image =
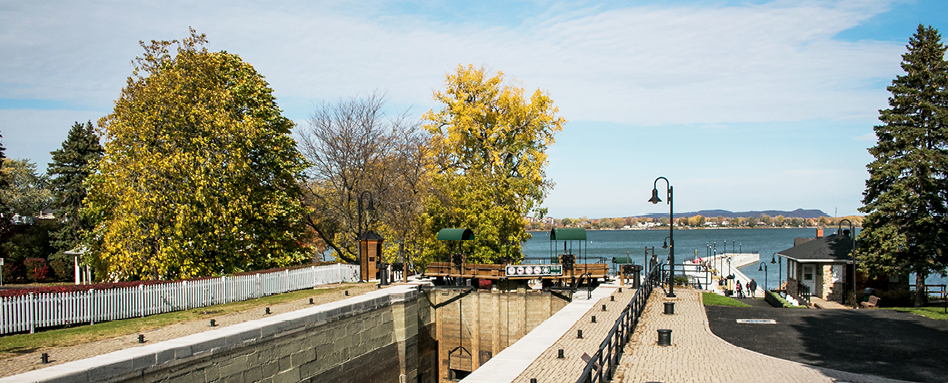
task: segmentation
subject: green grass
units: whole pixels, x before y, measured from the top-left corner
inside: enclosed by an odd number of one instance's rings
[[[42,331],[32,334],[14,334],[0,337],[0,359],[8,358],[24,353],[29,353],[42,348],[65,347],[116,337],[134,334],[178,323],[201,319],[209,319],[223,315],[326,294],[339,293],[360,285],[352,283],[348,283],[327,288],[308,289],[244,301],[149,316],[141,318],[133,318],[68,328],[64,328]]]
[[[706,292],[702,292],[704,305],[709,306],[718,306],[741,307],[752,307],[747,304],[731,298],[722,296],[714,293]]]
[[[944,320],[948,319],[948,314],[945,313],[945,309],[943,306],[939,307],[929,306],[931,307],[883,307],[878,309],[892,310],[896,311],[913,313],[919,315],[927,317],[933,319]]]

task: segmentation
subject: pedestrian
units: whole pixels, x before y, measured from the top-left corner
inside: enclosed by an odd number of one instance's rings
[[[757,290],[757,285],[756,280],[752,278],[748,284],[748,289],[749,293],[752,298],[755,298],[756,288]]]
[[[742,285],[740,281],[736,281],[736,291],[738,298],[744,298],[742,289]]]

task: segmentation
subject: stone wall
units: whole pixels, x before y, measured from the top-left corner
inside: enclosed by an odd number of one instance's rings
[[[1,379],[0,383],[25,381],[42,382],[323,382],[409,382],[432,383],[447,380],[451,369],[464,373],[472,371],[524,336],[566,305],[566,301],[547,292],[521,289],[508,291],[449,288],[421,289],[416,285],[402,285],[376,291],[357,297],[217,329],[172,340],[133,348]],[[460,347],[466,351],[462,356],[448,357],[449,352]],[[460,299],[444,303],[463,294]]]
[[[418,300],[432,306],[434,327],[439,333],[433,338],[438,339],[437,358],[439,364],[439,381],[449,381],[453,370],[462,374],[475,370],[494,356],[520,339],[569,303],[547,292],[521,288],[514,290],[476,290],[469,292],[465,289],[440,288],[426,291],[427,299],[423,297]],[[467,294],[462,298],[442,306],[439,305],[462,294]]]
[[[431,327],[419,320],[428,316],[418,314],[418,286],[398,286],[341,301],[240,324],[172,340],[130,349],[6,378],[0,381],[81,382],[189,382],[415,382],[417,378],[419,356],[433,353],[419,349],[419,328]]]

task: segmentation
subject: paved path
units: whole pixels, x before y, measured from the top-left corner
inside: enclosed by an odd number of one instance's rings
[[[676,291],[675,315],[664,315],[663,302],[667,300],[659,289],[652,295],[641,322],[627,348],[613,382],[807,382],[852,382],[877,383],[898,381],[867,375],[863,375],[816,367],[772,357],[732,345],[717,337],[710,331],[707,317],[701,301],[701,290],[683,289]],[[657,346],[657,329],[672,329],[671,346]]]

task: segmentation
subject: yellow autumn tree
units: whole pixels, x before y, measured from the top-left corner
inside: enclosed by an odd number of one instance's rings
[[[432,180],[437,191],[428,201],[425,222],[431,232],[448,227],[469,227],[475,232],[475,241],[464,248],[471,262],[493,262],[508,255],[516,259],[521,259],[520,246],[527,238],[525,217],[536,211],[553,184],[546,176],[547,148],[554,143],[554,135],[561,131],[567,119],[557,115],[558,111],[549,95],[538,89],[528,96],[522,88],[504,83],[504,73],[489,74],[485,69],[459,65],[456,71],[447,75],[445,90],[436,92],[433,97],[442,104],[442,110],[424,113],[424,126],[433,136],[432,144],[436,167],[433,172]],[[426,251],[426,259],[440,261],[448,251],[444,244],[432,240]]]
[[[290,134],[294,123],[282,116],[268,85],[261,75],[236,55],[225,52],[210,52],[205,48],[206,38],[193,32],[183,41],[152,41],[145,49],[111,113],[98,122],[105,140],[105,154],[87,183],[90,189],[83,214],[96,222],[90,246],[100,279],[167,279],[203,276],[280,266],[300,261],[305,256],[299,244],[304,213],[297,181],[304,163]],[[178,46],[174,54],[167,48],[173,44]]]

